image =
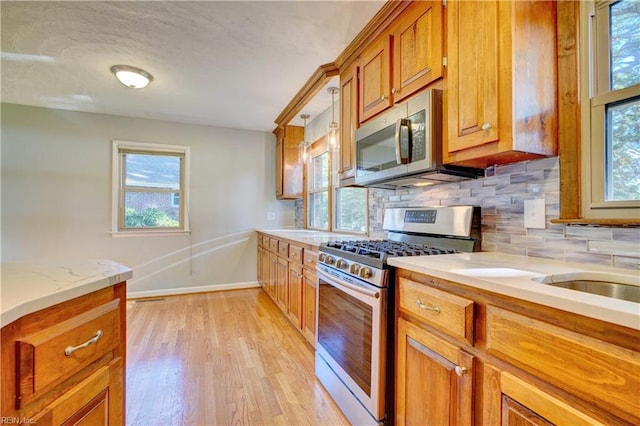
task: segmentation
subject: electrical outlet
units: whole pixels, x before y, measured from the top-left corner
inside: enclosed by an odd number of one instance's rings
[[[526,228],[545,229],[546,225],[545,214],[545,199],[535,199],[531,200],[524,200],[524,224]]]
[[[267,214],[267,220],[270,221],[275,221],[276,219],[276,213],[272,211],[269,211]]]

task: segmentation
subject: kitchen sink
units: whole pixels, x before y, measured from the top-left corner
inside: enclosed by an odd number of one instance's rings
[[[532,278],[532,280],[540,283],[562,288],[608,297],[624,300],[636,303],[640,303],[640,277],[636,277],[629,275],[587,272],[589,273],[572,273],[551,275]]]

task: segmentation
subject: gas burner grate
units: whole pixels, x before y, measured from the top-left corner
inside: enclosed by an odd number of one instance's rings
[[[413,256],[432,255],[456,253],[456,250],[445,248],[439,248],[418,244],[386,240],[358,240],[354,241],[338,241],[328,242],[326,246],[343,252],[347,252],[366,257],[384,260],[388,257],[401,256]]]

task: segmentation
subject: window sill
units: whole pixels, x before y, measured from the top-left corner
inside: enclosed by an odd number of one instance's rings
[[[138,237],[158,237],[177,236],[181,236],[190,235],[192,231],[188,230],[173,231],[165,230],[152,230],[148,231],[124,231],[110,232],[111,237],[117,238]]]
[[[549,222],[553,223],[569,225],[578,225],[597,226],[620,227],[640,227],[640,219],[583,219],[553,219]]]

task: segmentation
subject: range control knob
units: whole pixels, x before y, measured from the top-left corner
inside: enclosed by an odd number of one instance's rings
[[[318,259],[320,262],[324,262],[326,255],[324,253],[320,253],[318,257]]]
[[[353,263],[350,267],[350,273],[358,275],[360,269],[360,265],[356,263]]]
[[[327,255],[325,258],[324,262],[329,265],[333,265],[335,262],[335,258],[332,256]]]
[[[348,265],[343,259],[339,259],[336,264],[336,267],[340,269],[346,269]]]
[[[365,278],[369,278],[372,276],[372,272],[370,268],[366,267],[362,267],[359,272],[360,277]]]

